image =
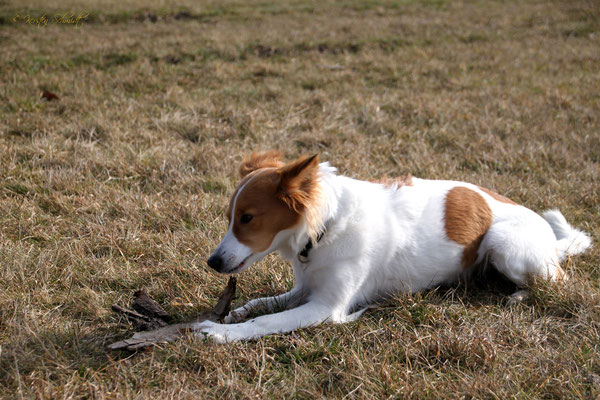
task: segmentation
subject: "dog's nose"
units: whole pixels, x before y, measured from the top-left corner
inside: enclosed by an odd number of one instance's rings
[[[223,266],[223,260],[220,256],[215,254],[210,257],[207,261],[208,265],[212,268],[218,272],[221,272],[221,270]]]

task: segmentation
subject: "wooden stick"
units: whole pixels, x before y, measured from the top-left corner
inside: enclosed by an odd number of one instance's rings
[[[177,340],[193,331],[193,324],[207,320],[215,322],[221,321],[228,313],[236,290],[236,277],[230,277],[227,285],[216,304],[213,308],[202,313],[195,319],[192,322],[168,325],[163,318],[171,318],[157,303],[144,293],[142,292],[145,297],[141,302],[137,302],[137,309],[145,313],[139,313],[136,311],[130,310],[114,304],[111,308],[116,312],[123,314],[138,327],[143,329],[148,324],[161,322],[163,325],[157,329],[156,328],[143,332],[137,332],[131,338],[113,343],[107,347],[111,350],[124,350],[135,351],[158,344],[171,342]],[[136,292],[136,299],[143,296],[138,295],[141,292]],[[143,315],[147,313],[153,316]],[[160,319],[157,315],[161,315]]]

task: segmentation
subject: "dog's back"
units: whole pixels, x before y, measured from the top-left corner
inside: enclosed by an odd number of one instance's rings
[[[580,252],[590,246],[589,237],[573,228],[553,213],[545,215],[546,219],[500,195],[483,188],[462,182],[413,179],[406,185],[385,185],[338,177],[339,190],[342,194],[334,220],[328,222],[327,245],[319,246],[313,254],[313,265],[327,269],[329,275],[336,275],[340,257],[346,260],[346,266],[339,266],[342,271],[333,286],[339,287],[340,282],[354,287],[356,300],[367,300],[392,292],[421,290],[443,283],[450,283],[462,276],[486,257],[508,278],[520,286],[524,286],[533,278],[537,276],[549,279],[563,279],[564,273],[558,264],[562,254]],[[325,282],[327,278],[323,277],[317,281]]]

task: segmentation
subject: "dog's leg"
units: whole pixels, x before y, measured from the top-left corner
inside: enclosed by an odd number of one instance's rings
[[[509,220],[495,224],[488,231],[481,245],[481,250],[486,253],[497,270],[517,285],[520,289],[509,297],[507,305],[513,306],[522,302],[529,297],[529,292],[522,288],[527,288],[533,279],[540,278],[556,281],[566,281],[566,276],[559,264],[558,251],[556,246],[557,242],[551,228],[539,217],[522,220]]]
[[[519,290],[514,293],[510,295],[507,303],[508,306],[514,306],[528,299],[530,295],[529,291],[525,289],[521,290]]]
[[[206,336],[218,342],[230,342],[242,340],[247,340],[277,333],[286,333],[301,328],[316,325],[328,319],[331,314],[331,307],[321,303],[309,302],[295,308],[278,313],[261,316],[239,324],[219,324],[207,321],[194,324],[191,329],[200,337]]]
[[[251,312],[264,312],[269,313],[278,308],[282,309],[291,308],[290,305],[294,303],[298,303],[304,295],[303,291],[297,287],[295,287],[290,291],[276,296],[253,299],[243,306],[231,311],[224,319],[225,324],[237,323],[246,319]]]
[[[364,312],[373,307],[374,306],[368,305],[363,307],[365,308],[359,309],[359,310],[345,316],[341,322],[352,322],[358,319]]]
[[[495,224],[487,231],[479,250],[489,255],[492,263],[497,270],[520,287],[527,287],[532,278],[541,278],[549,280],[561,281],[565,279],[565,274],[559,265],[558,255],[556,245],[556,240],[550,226],[541,220],[529,218],[524,220],[509,220]]]

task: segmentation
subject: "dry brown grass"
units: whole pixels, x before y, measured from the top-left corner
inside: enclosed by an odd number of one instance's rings
[[[184,2],[171,6],[158,1],[34,1],[27,10],[17,1],[0,2],[0,347],[0,392],[4,398],[201,398],[205,397],[268,398],[594,398],[600,395],[600,332],[599,247],[567,263],[572,279],[566,287],[537,284],[532,301],[508,309],[505,299],[511,288],[487,282],[391,299],[352,324],[318,327],[247,343],[224,345],[188,341],[137,355],[105,354],[104,345],[125,335],[123,322],[108,311],[111,303],[126,303],[134,289],[144,288],[182,321],[215,300],[226,279],[207,270],[204,262],[226,228],[223,211],[235,183],[237,164],[252,149],[278,148],[290,157],[317,152],[347,175],[366,179],[410,173],[419,177],[467,180],[494,189],[537,211],[555,206],[600,243],[600,27],[597,1],[542,1],[520,2],[421,0],[386,1]],[[239,303],[293,286],[289,267],[274,255],[241,276]],[[41,28],[11,22],[14,14],[49,15],[70,10],[91,13],[83,27],[51,25]],[[38,98],[42,88],[56,93],[61,99],[47,102]]]

